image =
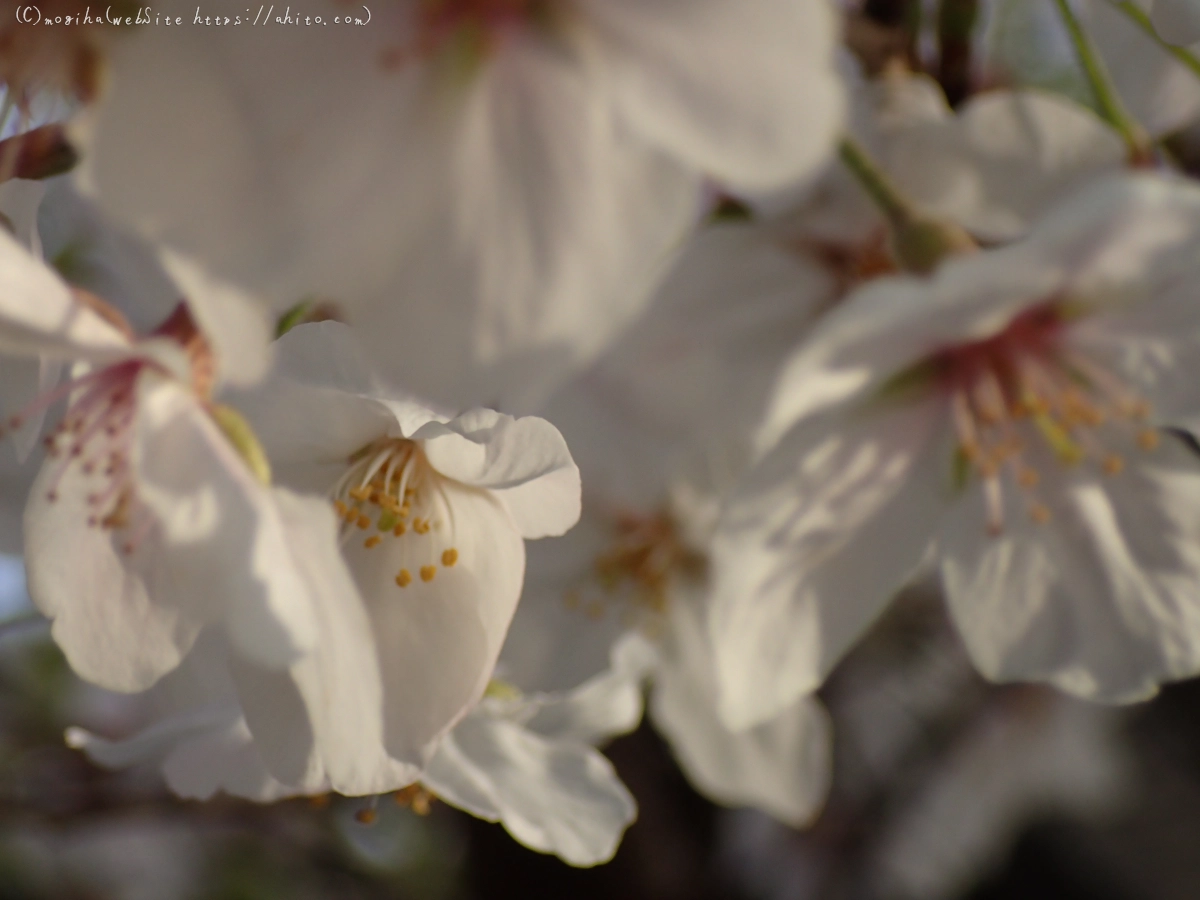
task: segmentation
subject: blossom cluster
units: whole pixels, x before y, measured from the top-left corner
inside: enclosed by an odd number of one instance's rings
[[[144,694],[145,726],[125,735],[70,729],[65,740],[105,766],[153,765],[180,797],[396,796],[420,812],[434,798],[503,825],[520,843],[582,866],[610,859],[637,807],[600,748],[648,715],[699,792],[800,827],[818,816],[831,779],[833,727],[816,691],[907,584],[935,579],[973,665],[991,681],[1036,681],[1097,703],[1129,703],[1200,671],[1200,316],[1200,188],[1161,140],[1200,118],[1200,66],[1185,45],[1200,34],[1195,0],[1051,7],[1020,0],[993,3],[978,89],[952,107],[941,85],[901,59],[877,67],[843,44],[842,11],[821,0],[393,0],[366,27],[340,30],[29,29],[0,17],[0,435],[0,551],[23,553],[31,597],[76,674],[108,690]],[[49,13],[76,14],[74,0],[52,0]]]

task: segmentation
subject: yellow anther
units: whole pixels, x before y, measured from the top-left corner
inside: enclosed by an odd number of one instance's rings
[[[1048,405],[1044,399],[1034,394],[1026,394],[1021,400],[1021,407],[1026,414],[1035,416],[1045,414],[1048,410]]]
[[[427,534],[430,530],[430,523],[426,520],[414,519],[413,524],[413,530],[417,533],[422,535]]]
[[[364,807],[355,812],[355,819],[361,824],[366,825],[370,825],[374,823],[377,817],[376,810],[370,807]]]
[[[432,803],[436,798],[434,794],[418,784],[414,784],[396,792],[394,797],[398,806],[410,808],[416,815],[425,816],[430,813]]]
[[[420,576],[423,581],[428,582],[432,581],[436,574],[436,566],[430,565],[422,566],[419,571]]]
[[[1102,467],[1105,474],[1112,476],[1119,474],[1124,469],[1124,462],[1123,458],[1115,454],[1110,454],[1103,459]]]
[[[1137,443],[1142,450],[1149,451],[1156,449],[1160,442],[1160,436],[1158,432],[1152,429],[1146,429],[1139,433],[1137,439]]]
[[[335,500],[334,504],[337,515],[342,518],[345,518],[348,512],[348,508],[345,503],[340,500]]]
[[[1031,468],[1027,467],[1021,469],[1018,473],[1017,478],[1019,485],[1024,488],[1031,489],[1035,487],[1039,484],[1040,478],[1039,473]]]
[[[1051,517],[1051,512],[1049,508],[1043,504],[1038,503],[1032,506],[1029,512],[1031,520],[1036,523],[1044,525],[1050,521]]]
[[[398,586],[402,588],[407,587],[412,581],[412,577],[409,571],[405,568],[399,571],[395,578],[395,581]]]
[[[450,567],[454,566],[458,560],[458,551],[454,548],[449,548],[444,550],[441,556],[441,559],[443,566]]]
[[[347,493],[355,500],[359,502],[366,502],[370,497],[371,492],[368,487],[362,486],[363,487],[351,488]]]
[[[371,523],[370,518],[365,515],[359,515],[357,519],[356,524],[359,529],[367,529]]]
[[[407,531],[407,526],[402,520],[395,525],[392,531],[393,535],[397,537],[403,536]]]
[[[381,537],[377,535],[373,535],[364,541],[364,547],[368,549],[373,548],[381,543]]]
[[[1046,414],[1036,414],[1033,421],[1060,461],[1067,465],[1073,465],[1081,461],[1084,455],[1082,448],[1076,443],[1067,430],[1050,416]]]

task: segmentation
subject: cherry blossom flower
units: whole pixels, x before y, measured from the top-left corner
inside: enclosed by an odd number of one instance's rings
[[[766,188],[808,175],[829,153],[840,118],[840,88],[831,66],[835,23],[826,4],[812,0],[762,0],[749,6],[717,0],[406,0],[375,9],[370,27],[230,29],[215,40],[203,28],[181,28],[113,48],[113,86],[91,132],[82,178],[121,217],[285,307],[311,296],[332,297],[395,381],[434,400],[464,404],[542,396],[563,372],[595,354],[641,307],[670,254],[699,216],[705,178],[744,190]],[[305,12],[331,20],[347,11],[335,2],[321,2]]]
[[[63,400],[68,405],[62,419],[45,441],[47,459],[34,482],[25,512],[25,547],[31,595],[41,611],[54,620],[53,633],[75,670],[88,679],[117,690],[141,690],[178,664],[203,625],[223,621],[241,652],[266,665],[287,665],[315,639],[305,588],[296,575],[270,496],[229,438],[229,420],[209,401],[217,373],[232,381],[257,378],[266,363],[266,326],[240,294],[205,279],[182,258],[168,262],[180,290],[190,298],[145,338],[136,336],[113,309],[84,291],[71,288],[11,238],[0,233],[0,353],[73,363],[72,378],[4,421],[5,431],[18,430],[26,419]],[[228,318],[207,333],[196,323]]]
[[[717,580],[709,622],[720,672],[722,719],[738,728],[763,720],[815,687],[929,553],[938,561],[953,617],[978,668],[991,679],[1041,679],[1083,697],[1120,702],[1146,697],[1164,680],[1188,676],[1200,669],[1200,610],[1195,601],[1200,558],[1196,551],[1197,459],[1185,443],[1162,427],[1187,423],[1196,410],[1189,371],[1196,340],[1190,316],[1200,192],[1191,185],[1150,175],[1105,180],[1058,208],[1017,245],[946,260],[931,279],[895,275],[858,290],[816,328],[785,369],[764,429],[778,444],[736,490],[723,514],[715,549]]]
[[[344,600],[345,654],[362,664],[382,692],[378,701],[385,747],[394,759],[417,764],[427,759],[438,739],[479,701],[492,675],[523,585],[526,540],[564,533],[579,518],[579,473],[560,434],[550,423],[535,417],[516,418],[481,409],[446,416],[379,383],[367,367],[349,329],[335,322],[296,327],[278,342],[278,370],[267,382],[239,400],[262,440],[281,484],[327,495],[341,522],[341,549],[362,601]],[[299,690],[304,704],[319,711],[326,704],[322,685],[360,678],[357,667],[344,672],[337,656],[326,662],[316,657],[273,687],[276,695]],[[253,732],[258,709],[242,699]],[[269,719],[276,701],[267,701],[260,714]]]

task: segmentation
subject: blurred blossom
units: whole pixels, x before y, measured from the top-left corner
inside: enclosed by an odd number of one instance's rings
[[[704,599],[710,585],[709,548],[716,510],[725,488],[750,461],[756,426],[784,355],[836,295],[837,283],[805,248],[793,246],[770,226],[726,222],[704,229],[688,246],[649,309],[590,370],[558,393],[546,409],[578,451],[585,487],[585,519],[572,534],[534,550],[525,601],[517,614],[512,642],[525,649],[524,665],[540,664],[558,684],[575,684],[605,664],[610,648],[636,638],[653,648],[651,715],[695,787],[721,803],[758,806],[788,822],[804,824],[818,811],[828,782],[829,736],[825,714],[816,702],[802,698],[771,722],[742,733],[731,732],[716,717],[712,651],[703,620]]]
[[[456,404],[500,401],[527,406],[602,347],[642,307],[674,248],[699,216],[706,178],[735,189],[764,189],[806,176],[828,157],[841,116],[841,90],[831,66],[835,31],[831,10],[821,0],[762,0],[748,5],[717,0],[519,0],[502,3],[405,0],[373,9],[369,28],[232,28],[217,39],[204,27],[179,28],[120,44],[113,58],[113,85],[86,138],[83,182],[122,217],[285,307],[311,295],[336,298],[379,364],[419,394]],[[348,9],[319,1],[303,12],[331,19]]]
[[[850,109],[850,132],[868,149],[899,190],[926,212],[958,223],[984,243],[1020,238],[1045,211],[1099,176],[1120,169],[1125,149],[1118,135],[1087,108],[1064,97],[1034,90],[993,90],[971,98],[952,111],[940,86],[930,77],[892,69],[869,81],[846,63]],[[895,268],[882,247],[886,220],[843,166],[834,166],[812,185],[755,198],[755,207],[786,234],[806,243],[844,273],[850,284]]]
[[[1200,473],[1192,450],[1161,426],[1186,424],[1197,410],[1189,372],[1198,334],[1189,321],[1200,191],[1177,180],[1145,176],[1104,180],[1047,216],[1023,242],[946,261],[931,279],[902,276],[876,280],[850,297],[812,332],[785,369],[767,420],[779,443],[736,490],[718,530],[712,618],[725,721],[738,728],[763,721],[818,684],[931,551],[938,558],[952,614],[980,671],[996,680],[1039,679],[1085,697],[1126,702],[1152,695],[1161,681],[1190,676],[1200,667],[1194,515]]]
[[[1153,136],[1167,135],[1200,117],[1200,78],[1124,15],[1113,0],[1088,0],[1075,4],[1128,112]],[[983,33],[985,79],[1037,87],[1066,95],[1085,105],[1095,103],[1055,4],[1033,0],[993,0],[986,5],[989,13]],[[1137,7],[1148,9],[1154,19],[1190,0],[1137,0]]]

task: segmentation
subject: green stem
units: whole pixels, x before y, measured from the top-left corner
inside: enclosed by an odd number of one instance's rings
[[[1200,79],[1200,60],[1188,48],[1169,43],[1161,38],[1157,33],[1147,13],[1132,0],[1117,0],[1113,5],[1125,15],[1164,50],[1169,53],[1190,70],[1196,77]]]
[[[839,144],[840,159],[885,217],[893,228],[905,227],[917,218],[917,210],[911,201],[900,192],[859,143],[851,137],[844,135]]]
[[[839,145],[839,154],[843,163],[882,213],[889,226],[891,251],[897,263],[906,271],[924,274],[932,272],[946,256],[978,249],[976,244],[964,230],[956,225],[924,214],[897,188],[863,148],[851,137],[844,135]]]
[[[1126,111],[1113,84],[1110,76],[1095,48],[1071,6],[1069,0],[1055,0],[1076,53],[1077,58],[1097,102],[1101,116],[1120,134],[1127,146],[1131,163],[1141,163],[1151,158],[1150,140],[1138,122]]]

